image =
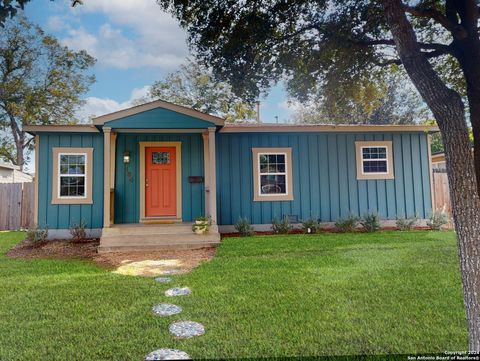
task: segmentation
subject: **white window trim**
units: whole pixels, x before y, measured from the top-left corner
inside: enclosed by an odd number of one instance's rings
[[[87,199],[88,179],[88,170],[87,166],[89,161],[88,153],[84,152],[59,152],[57,159],[58,165],[57,180],[58,184],[57,189],[57,195],[58,199]],[[85,157],[84,172],[83,174],[61,174],[61,155],[81,155]],[[61,193],[61,177],[84,177],[84,196],[63,196],[59,193]]]
[[[253,156],[254,200],[255,201],[288,201],[293,200],[292,173],[292,163],[291,148],[252,148]],[[286,193],[265,194],[261,193],[261,175],[285,175],[285,183]],[[285,155],[285,172],[263,173],[260,172],[260,155]]]
[[[74,148],[66,147],[58,148],[54,147],[52,150],[52,189],[51,198],[52,196],[51,204],[93,204],[93,154],[94,148]],[[85,172],[83,176],[85,177],[85,196],[60,196],[60,177],[61,179],[60,170],[60,155],[85,155]],[[76,175],[63,175],[66,176],[78,176]]]
[[[382,179],[394,179],[393,168],[393,162],[392,141],[355,141],[356,151],[357,175],[357,180]],[[377,159],[386,161],[387,172],[364,172],[364,161],[370,161],[376,159],[363,159],[363,148],[386,148],[386,158]]]

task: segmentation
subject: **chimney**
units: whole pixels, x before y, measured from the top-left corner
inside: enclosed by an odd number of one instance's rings
[[[257,101],[256,104],[256,120],[259,125],[261,123],[260,116],[260,101]]]

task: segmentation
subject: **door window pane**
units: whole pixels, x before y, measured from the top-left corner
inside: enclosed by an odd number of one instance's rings
[[[152,164],[170,164],[170,152],[152,152]]]

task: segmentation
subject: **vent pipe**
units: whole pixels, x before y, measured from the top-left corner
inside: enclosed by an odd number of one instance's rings
[[[257,101],[256,104],[256,119],[257,123],[261,124],[260,115],[260,101]]]

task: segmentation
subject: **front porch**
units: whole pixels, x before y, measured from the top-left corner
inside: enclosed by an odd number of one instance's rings
[[[189,249],[217,246],[220,242],[220,236],[216,228],[205,235],[198,235],[192,232],[192,222],[181,222],[183,223],[161,224],[143,224],[139,223],[133,224],[123,224],[113,225],[102,229],[102,235],[98,249],[98,253],[109,252],[115,252],[146,251],[162,249],[176,249],[191,248]]]
[[[103,197],[104,209],[102,235],[98,252],[144,250],[172,248],[196,248],[217,245],[220,241],[217,224],[216,193],[215,134],[218,126],[224,123],[217,118],[194,111],[187,110],[162,102],[154,102],[136,108],[135,112],[129,111],[97,118],[93,122],[101,127],[104,135],[104,180]],[[191,228],[192,224],[198,216],[210,216],[212,224],[208,234],[203,236],[196,235]]]

